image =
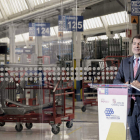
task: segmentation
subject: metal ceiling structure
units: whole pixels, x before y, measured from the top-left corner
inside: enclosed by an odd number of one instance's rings
[[[84,20],[84,30],[83,35],[86,35],[93,36],[95,32],[96,31],[96,34],[105,33],[105,29],[103,23],[101,19],[104,18],[105,18],[108,27],[110,31],[114,31],[120,29],[120,31],[124,30],[126,28],[129,21],[129,18],[126,12],[127,11],[122,11],[124,12],[120,12],[103,16],[102,17],[98,17]],[[23,33],[25,34],[21,34],[14,36],[16,37],[15,42],[18,42],[29,41],[29,33]],[[52,36],[54,40],[57,40],[58,26],[55,26],[50,28],[51,32],[50,31],[51,38]],[[88,37],[88,39],[89,41],[97,39],[104,39],[109,38],[105,35],[103,36],[98,37],[100,38],[94,37]],[[65,31],[64,34],[68,35],[68,38],[72,36],[72,32],[68,31]],[[0,42],[9,42],[9,39],[7,38],[2,38],[1,40],[0,38]],[[47,38],[49,37],[45,37],[44,35],[43,39],[44,41],[48,39],[49,40],[51,40]],[[120,36],[125,37],[124,33],[120,34]],[[114,38],[117,38],[117,34],[115,34]],[[98,32],[97,32],[96,30],[98,30]],[[35,38],[36,37],[32,38],[35,39]],[[111,28],[113,29],[110,29]]]
[[[74,0],[60,0],[62,1],[56,0],[0,0],[0,38],[5,38],[9,36],[8,31],[9,25],[12,24],[16,27],[16,42],[21,42],[26,40],[27,39],[28,40],[29,33],[28,23],[31,22],[35,22],[36,19],[41,19],[42,21],[51,23],[51,36],[56,36],[57,38],[58,28],[58,17],[61,13],[61,9],[63,6],[63,9],[64,15],[69,14],[72,10],[72,8],[75,8],[77,3],[77,7],[81,7],[85,10],[82,14],[84,17],[84,31],[83,35],[89,36],[94,35],[101,33],[106,33],[105,26],[105,21],[110,31],[121,30],[124,30],[126,25],[129,20],[125,11],[125,0],[120,1],[118,0],[77,0],[77,2]],[[115,24],[116,25],[120,26],[120,29],[118,27],[112,30],[112,28]],[[66,34],[70,34],[70,32],[63,32]],[[4,40],[6,39],[0,39],[2,40],[0,41]]]

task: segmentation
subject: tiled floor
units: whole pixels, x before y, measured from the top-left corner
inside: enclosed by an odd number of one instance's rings
[[[70,129],[69,130],[66,126],[66,123],[64,123],[60,126],[60,130],[61,129],[59,134],[55,135],[51,132],[51,126],[48,124],[33,124],[33,128],[30,130],[26,129],[25,124],[23,124],[23,131],[21,132],[16,132],[15,127],[15,123],[5,123],[7,124],[3,127],[0,127],[0,140],[99,140],[98,127],[98,114],[97,107],[91,107],[87,108],[86,112],[83,113],[81,110],[82,103],[78,102],[77,104],[76,102],[75,118],[73,123],[73,127]]]

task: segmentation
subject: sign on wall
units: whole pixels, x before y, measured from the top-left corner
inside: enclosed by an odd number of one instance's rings
[[[83,32],[83,16],[58,16],[58,29],[60,32],[63,31],[72,31]]]
[[[50,23],[29,23],[29,36],[50,36]]]
[[[23,53],[23,49],[21,48],[15,48],[15,54],[19,54],[19,55]]]
[[[131,0],[131,15],[134,15],[139,16],[140,14],[140,1],[138,0]]]
[[[138,16],[131,16],[131,23],[137,23],[138,25]]]
[[[28,54],[32,54],[34,52],[32,48],[16,48],[15,50],[15,54],[21,55],[23,53]]]
[[[33,53],[32,48],[24,48],[23,51],[23,53],[28,54],[32,54]]]

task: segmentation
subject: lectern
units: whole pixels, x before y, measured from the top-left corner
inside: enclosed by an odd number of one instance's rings
[[[127,116],[130,104],[130,100],[128,97],[128,89],[130,85],[123,84],[115,85],[114,84],[110,85],[101,84],[101,85],[90,84],[90,87],[93,88],[97,88],[98,94],[98,112],[99,130],[99,140],[126,140],[127,120]]]

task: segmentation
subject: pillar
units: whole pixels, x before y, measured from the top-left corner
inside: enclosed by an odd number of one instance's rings
[[[16,63],[15,52],[15,28],[13,24],[9,25],[9,42],[10,54],[10,58],[9,63]]]
[[[77,66],[78,69],[75,71],[78,71],[78,75],[75,77],[78,77],[77,81],[75,78],[74,85],[75,88],[76,92],[75,90],[76,100],[78,101],[82,100],[81,99],[82,90],[80,89],[82,88],[81,85],[81,80],[79,79],[80,77],[80,67],[82,67],[81,64],[81,49],[82,33],[80,32],[74,32],[72,33],[73,45],[74,50],[73,53],[73,60],[74,70]],[[82,8],[73,8],[72,11],[72,15],[75,16],[81,16],[81,13],[85,10]]]

